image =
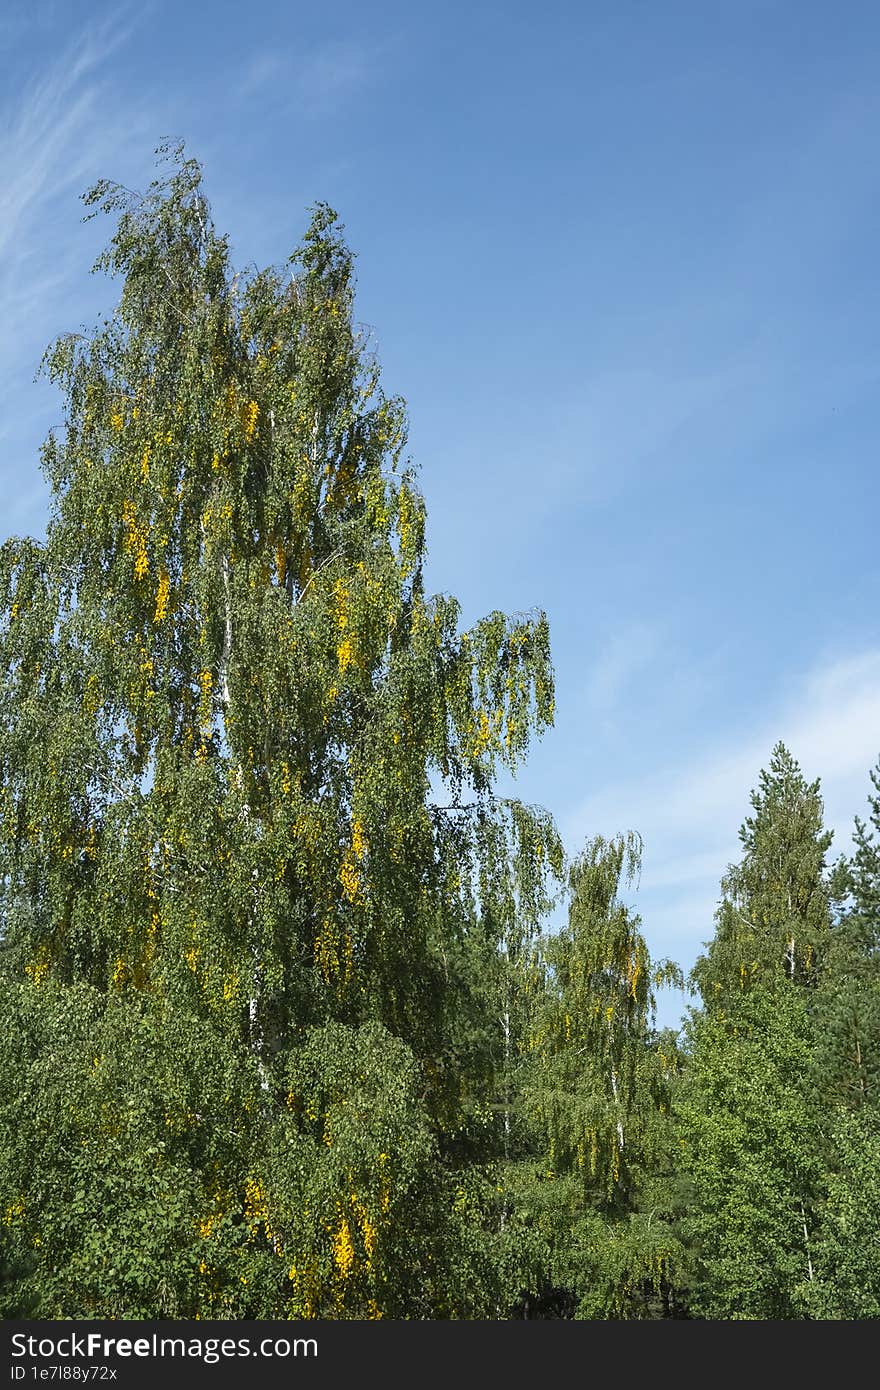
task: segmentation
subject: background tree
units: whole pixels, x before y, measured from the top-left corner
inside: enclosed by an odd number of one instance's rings
[[[654,986],[678,981],[679,971],[667,962],[653,966],[638,920],[618,895],[638,874],[642,844],[632,834],[608,841],[597,836],[570,866],[568,923],[555,935],[542,938],[532,962],[531,1027],[521,1093],[536,1148],[515,1173],[522,1209],[547,1243],[544,1298],[568,1304],[579,1317],[645,1317],[668,1311],[681,1254],[661,1191],[668,1153],[669,1084],[677,1063],[673,1038],[654,1035]]]
[[[733,993],[741,992],[759,980],[773,987],[780,977],[799,983],[816,982],[820,956],[829,943],[830,917],[829,894],[825,876],[825,858],[833,836],[822,828],[823,810],[818,781],[807,784],[797,763],[781,742],[774,747],[768,770],[761,770],[758,789],[750,796],[754,814],[746,819],[739,833],[744,852],[739,864],[731,866],[722,885],[722,900],[716,919],[716,931],[707,953],[699,958],[693,974],[706,1006],[720,1004]]]
[[[425,506],[403,458],[406,430],[402,403],[383,394],[369,344],[353,322],[353,262],[333,213],[321,206],[285,270],[233,272],[226,240],[213,229],[197,163],[171,150],[172,169],[141,197],[101,182],[86,201],[118,219],[100,267],[121,278],[119,305],[91,336],[66,335],[47,353],[46,369],[65,397],[65,420],[42,450],[54,504],[46,542],[10,540],[0,558],[0,738],[3,1030],[0,1136],[7,1230],[29,1262],[40,1316],[477,1315],[497,1297],[480,1245],[480,1222],[460,1205],[461,1180],[498,1130],[490,1109],[504,1025],[475,965],[498,954],[511,932],[531,933],[562,853],[550,818],[492,793],[497,767],[513,769],[554,712],[546,619],[495,614],[462,633],[455,599],[424,593]]]
[[[813,1233],[821,1176],[816,1098],[812,1080],[814,987],[830,946],[831,913],[824,858],[832,837],[823,828],[819,782],[807,784],[796,762],[780,743],[751,798],[754,813],[742,827],[743,858],[726,876],[714,940],[693,971],[704,1007],[693,1013],[686,1031],[687,1080],[679,1095],[678,1112],[684,1164],[693,1186],[682,1233],[692,1248],[696,1269],[691,1305],[698,1315],[719,1318],[786,1319],[799,1316],[800,1285],[815,1280]]]
[[[236,271],[210,217],[197,163],[170,149],[171,167],[141,196],[103,182],[86,199],[116,222],[100,266],[120,280],[119,304],[92,334],[63,336],[44,361],[64,400],[64,420],[42,450],[53,503],[46,541],[15,537],[0,548],[0,1313],[13,1318],[878,1317],[880,1023],[880,766],[850,856],[828,876],[821,795],[779,743],[741,831],[742,858],[724,877],[714,939],[692,974],[701,999],[680,1039],[654,1029],[654,989],[680,980],[675,966],[651,961],[639,919],[623,899],[639,868],[639,837],[594,838],[568,868],[550,815],[495,791],[554,715],[546,618],[495,613],[464,631],[454,598],[425,593],[425,508],[405,452],[405,408],[383,392],[369,340],[355,323],[353,261],[334,213],[319,205],[301,245],[283,269]],[[537,935],[563,886],[570,912],[558,934]]]
[[[869,796],[869,815],[867,823],[856,816],[853,837],[853,854],[836,865],[832,885],[841,905],[831,933],[817,1001],[817,1032],[821,1039],[817,1052],[818,1083],[828,1104],[855,1110],[880,1104],[880,888],[880,765],[869,774],[874,794]]]
[[[856,817],[852,855],[837,864],[832,882],[839,905],[816,998],[814,1024],[813,1082],[819,1101],[825,1192],[818,1214],[816,1281],[804,1290],[806,1308],[812,1316],[843,1318],[874,1318],[880,1316],[880,1263],[876,1257],[880,1240],[880,766],[872,771],[868,821]]]
[[[804,1315],[818,1319],[880,1319],[880,1273],[877,1255],[880,1239],[880,1127],[876,1109],[862,1107],[855,1111],[840,1109],[833,1113],[826,1135],[831,1156],[824,1173],[823,1194],[814,1241],[815,1278],[804,1283],[800,1291]]]
[[[685,1032],[686,1076],[676,1102],[682,1166],[691,1183],[678,1231],[689,1252],[691,1275],[689,1307],[693,1315],[706,1318],[787,1320],[802,1316],[801,1285],[815,1277],[815,1209],[822,1177],[815,1115],[805,1081],[811,1063],[811,1036],[804,997],[794,987],[773,992],[756,985],[728,1007],[696,1012]]]

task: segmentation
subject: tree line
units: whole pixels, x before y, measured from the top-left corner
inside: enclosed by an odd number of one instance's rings
[[[61,336],[43,362],[65,405],[41,452],[53,504],[45,541],[13,537],[0,550],[0,1310],[6,1318],[853,1319],[880,1316],[880,765],[872,772],[866,820],[856,819],[852,854],[830,865],[820,790],[779,743],[753,794],[739,861],[724,877],[713,937],[688,980],[696,1001],[681,1031],[655,1028],[655,990],[685,982],[675,963],[654,961],[627,897],[642,850],[636,834],[598,835],[569,860],[550,814],[496,790],[554,718],[554,689],[546,615],[492,615],[465,629],[454,597],[425,592],[425,506],[407,459],[404,403],[384,393],[368,336],[355,322],[353,260],[334,212],[319,205],[301,245],[282,268],[235,270],[202,191],[200,166],[176,148],[144,196],[103,181],[85,199],[116,226],[97,265],[121,283],[119,303],[92,333]],[[566,925],[548,933],[548,912],[565,901]]]

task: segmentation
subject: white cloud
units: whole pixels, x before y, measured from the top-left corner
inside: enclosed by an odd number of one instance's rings
[[[70,47],[0,109],[0,251],[9,277],[9,263],[29,254],[25,229],[32,226],[45,202],[79,183],[85,173],[91,173],[92,155],[103,124],[97,118],[101,86],[98,72],[129,34],[129,30],[118,20],[101,22],[82,33]]]
[[[766,713],[730,745],[719,740],[707,748],[694,749],[687,771],[665,766],[647,776],[598,789],[562,823],[566,842],[576,848],[590,835],[634,828],[643,836],[645,847],[641,884],[636,900],[652,950],[658,955],[673,954],[688,968],[705,940],[711,936],[721,877],[739,852],[738,829],[750,809],[749,796],[777,741],[783,741],[797,759],[809,781],[819,776],[825,805],[825,824],[836,833],[830,857],[847,850],[855,814],[866,815],[870,771],[880,754],[880,650],[874,648],[819,663],[791,688],[777,709]]]
[[[294,98],[303,115],[324,116],[334,113],[348,102],[352,96],[381,71],[388,45],[346,40],[323,43],[303,53],[268,50],[256,53],[248,62],[238,87],[238,96],[244,100],[258,95],[262,101]]]
[[[129,9],[121,8],[111,17],[98,16],[62,49],[51,46],[52,34],[36,12],[29,27],[21,20],[15,34],[22,47],[22,59],[7,63],[14,80],[6,80],[0,93],[0,303],[4,330],[0,338],[0,438],[3,442],[0,488],[6,500],[0,525],[4,531],[16,527],[39,529],[45,516],[46,489],[39,485],[35,464],[36,447],[58,407],[46,418],[47,392],[32,384],[45,345],[61,330],[81,323],[90,284],[83,293],[82,240],[66,232],[79,215],[78,195],[98,177],[119,168],[125,150],[144,136],[145,120],[135,97],[125,95],[124,116],[113,84],[111,60],[134,32]],[[47,52],[53,56],[34,67],[34,57]]]
[[[343,42],[324,45],[306,58],[301,65],[298,74],[298,86],[305,106],[315,114],[321,114],[334,108],[365,82],[373,73],[378,55],[374,49],[354,42]]]
[[[254,55],[247,63],[238,84],[238,95],[242,98],[264,92],[266,87],[277,82],[286,73],[287,65],[284,55],[276,51],[266,51]]]
[[[634,624],[622,632],[616,632],[607,640],[589,675],[586,692],[587,701],[593,710],[600,713],[608,713],[636,675],[655,658],[661,643],[661,634],[657,629],[644,624]]]

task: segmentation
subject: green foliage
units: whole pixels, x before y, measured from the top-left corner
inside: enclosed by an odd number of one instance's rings
[[[320,205],[287,268],[238,273],[212,224],[197,164],[171,149],[171,170],[140,196],[103,182],[85,200],[117,223],[99,267],[122,280],[117,309],[89,336],[65,335],[46,355],[46,371],[64,395],[65,419],[42,450],[54,504],[46,542],[10,539],[0,554],[0,877],[3,923],[2,967],[10,1030],[29,1020],[8,1058],[10,1083],[0,1142],[8,1156],[10,1228],[33,1268],[43,1314],[225,1316],[467,1315],[492,1298],[478,1222],[462,1219],[456,1195],[476,1151],[493,1148],[487,1116],[504,1047],[495,961],[536,929],[563,854],[550,817],[492,793],[498,768],[516,769],[531,736],[553,720],[553,687],[546,618],[493,615],[461,632],[456,600],[424,593],[425,507],[406,459],[403,403],[383,394],[369,343],[353,322],[353,263],[334,213]],[[39,1172],[24,1160],[39,1148]]]
[[[637,1153],[646,1115],[667,1101],[664,1060],[647,1046],[654,1005],[652,990],[654,972],[638,920],[617,897],[622,878],[631,883],[638,869],[640,848],[633,836],[607,842],[598,836],[570,868],[570,915],[567,926],[541,942],[535,968],[544,974],[528,1045],[537,1060],[525,1088],[526,1104],[547,1138],[550,1163],[576,1167],[588,1188],[602,1203],[624,1199],[631,1182],[631,1150]]]
[[[880,1262],[876,1256],[880,1243],[880,1125],[876,1109],[862,1108],[856,1114],[840,1112],[831,1136],[833,1154],[827,1179],[827,1190],[814,1247],[816,1278],[801,1286],[801,1301],[807,1317],[829,1319],[880,1319]]]
[[[670,1226],[656,1179],[668,1141],[670,1083],[677,1064],[674,1040],[653,1035],[654,986],[677,979],[677,970],[668,963],[653,966],[637,919],[618,897],[622,884],[631,884],[639,870],[641,846],[636,837],[595,838],[570,868],[568,925],[540,942],[531,967],[531,1022],[522,1087],[523,1104],[538,1150],[519,1176],[519,1201],[546,1242],[550,1285],[569,1291],[578,1317],[656,1317],[676,1275],[681,1247]]]
[[[256,1068],[245,1050],[231,1051],[213,1029],[161,1003],[115,998],[90,986],[47,979],[40,983],[5,981],[2,999],[0,1123],[2,1202],[8,1235],[18,1255],[20,1273],[11,1297],[30,1299],[35,1317],[189,1317],[197,1315],[204,1286],[199,1225],[259,1149],[263,1135]],[[239,1210],[225,1212],[223,1317],[249,1306],[243,1294],[251,1264]]]
[[[877,1249],[880,1236],[880,1004],[880,767],[872,772],[868,824],[856,817],[853,858],[835,866],[834,889],[840,909],[833,928],[814,1010],[813,1082],[821,1124],[825,1193],[818,1211],[816,1279],[804,1287],[803,1304],[809,1316],[831,1318],[874,1318],[880,1316]]]
[[[692,1252],[693,1270],[690,1310],[699,1317],[730,1319],[788,1319],[799,1316],[799,1286],[809,1275],[815,1192],[820,1178],[816,1134],[805,1087],[811,1054],[809,1020],[804,994],[793,987],[779,993],[755,986],[734,1000],[729,1010],[716,1009],[694,1015],[687,1033],[688,1072],[676,1105],[682,1165],[692,1187],[681,1230]]]
[[[880,766],[870,774],[875,795],[869,797],[869,824],[856,817],[853,839],[855,848],[852,858],[835,866],[835,889],[842,907],[834,923],[817,1002],[817,1030],[822,1037],[816,1060],[817,1084],[828,1104],[855,1110],[867,1105],[880,1108]]]
[[[821,827],[823,811],[818,782],[807,784],[796,761],[781,743],[773,749],[769,770],[761,771],[758,789],[752,793],[753,814],[739,831],[744,853],[740,864],[731,867],[722,885],[723,898],[716,918],[716,933],[709,950],[698,962],[693,976],[707,1007],[722,1003],[734,992],[749,989],[756,981],[816,983],[822,955],[827,945],[830,922],[829,891],[824,877],[825,858],[832,836]]]
[[[384,394],[369,339],[354,321],[354,263],[334,212],[321,204],[285,267],[237,272],[208,212],[198,164],[167,148],[168,167],[142,196],[103,181],[85,199],[116,228],[96,266],[119,281],[117,308],[91,334],[62,336],[44,358],[64,401],[64,420],[42,449],[53,505],[45,543],[14,537],[0,547],[0,1314],[8,1318],[878,1318],[877,1248],[880,1231],[880,765],[852,857],[827,874],[821,796],[780,743],[753,796],[740,862],[725,877],[714,939],[693,972],[702,1000],[681,1037],[655,1031],[655,989],[683,982],[675,965],[652,963],[639,919],[622,897],[639,872],[639,837],[593,838],[568,868],[551,815],[495,790],[553,718],[553,680],[545,615],[491,615],[462,631],[457,601],[424,591],[426,509],[406,452],[404,403]],[[568,922],[557,934],[539,935],[558,894],[568,892]]]
[[[825,857],[831,838],[823,829],[819,783],[808,785],[787,749],[778,744],[752,798],[754,813],[742,827],[743,858],[726,876],[715,938],[693,972],[703,998],[703,1009],[693,1015],[686,1036],[686,1078],[678,1096],[677,1113],[683,1163],[693,1188],[680,1227],[692,1254],[693,1278],[689,1306],[699,1317],[785,1319],[799,1316],[800,1285],[815,1278],[811,1251],[821,1184],[820,1132],[813,1081],[817,987],[831,955],[831,896],[825,873]]]

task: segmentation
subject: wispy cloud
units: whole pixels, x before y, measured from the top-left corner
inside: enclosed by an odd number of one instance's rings
[[[246,100],[259,96],[261,100],[294,102],[303,116],[327,116],[341,109],[364,87],[375,80],[383,71],[389,48],[388,43],[353,40],[326,42],[303,53],[291,52],[262,51],[255,53],[245,68],[238,87],[239,99]]]
[[[109,16],[99,14],[62,49],[53,48],[37,13],[28,30],[19,21],[13,60],[7,66],[15,78],[5,83],[0,98],[0,305],[5,329],[0,337],[0,437],[4,443],[0,482],[7,500],[3,521],[4,527],[34,524],[46,499],[33,470],[36,443],[45,430],[46,395],[32,387],[33,376],[44,346],[58,331],[82,321],[83,299],[72,283],[81,284],[82,246],[63,232],[77,213],[75,198],[86,186],[115,166],[121,149],[144,134],[135,104],[126,103],[124,120],[109,120],[109,111],[120,108],[112,80],[112,60],[132,35],[135,21],[126,7]],[[22,487],[20,459],[26,459],[31,486]]]
[[[591,726],[595,728],[598,723],[609,734],[614,730],[616,706],[630,693],[635,680],[657,659],[662,642],[662,634],[658,628],[636,622],[608,637],[588,673],[582,700],[579,704],[579,719],[585,711],[589,712]]]
[[[880,754],[880,649],[871,649],[819,663],[792,687],[777,709],[763,713],[731,743],[721,739],[693,753],[690,770],[683,774],[670,767],[597,790],[564,821],[567,842],[576,847],[589,835],[633,828],[643,835],[645,850],[639,902],[649,939],[660,954],[673,953],[690,965],[702,942],[712,934],[712,910],[718,899],[720,878],[739,852],[738,829],[750,809],[749,797],[776,741],[783,740],[800,763],[807,779],[821,778],[826,824],[836,834],[831,857],[847,848],[855,814],[865,814],[869,771]]]
[[[27,252],[22,233],[36,222],[45,203],[79,182],[90,171],[96,141],[101,139],[102,122],[94,120],[102,90],[100,70],[129,35],[131,28],[118,18],[100,21],[79,36],[66,52],[32,78],[21,91],[8,93],[0,114],[0,253],[8,270],[9,260]]]

